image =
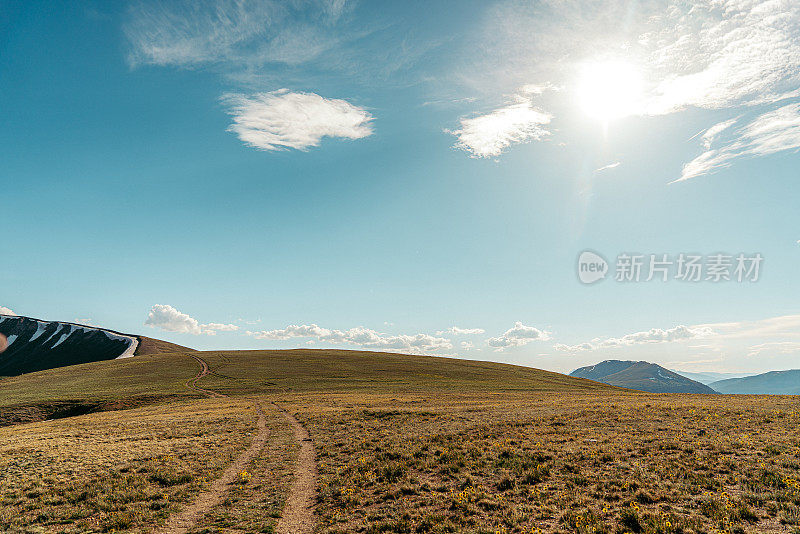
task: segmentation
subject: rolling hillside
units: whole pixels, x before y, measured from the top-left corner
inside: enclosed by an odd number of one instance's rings
[[[582,367],[572,372],[570,376],[584,378],[620,387],[655,393],[691,393],[714,394],[714,390],[705,385],[668,370],[658,365],[642,361],[637,362],[629,361],[608,360],[592,366]]]
[[[794,498],[796,429],[799,422],[793,398],[744,396],[649,394],[526,367],[468,360],[355,351],[288,350],[280,351],[182,351],[76,365],[0,379],[0,458],[4,471],[4,498],[0,506],[0,530],[15,532],[322,532],[615,532],[714,532],[723,517],[731,532],[789,532],[780,525],[799,525],[793,508],[780,509]],[[709,516],[696,499],[720,480],[730,481],[730,497],[703,501],[726,515]],[[721,446],[736,461],[718,461]]]
[[[800,395],[800,370],[787,370],[785,371],[774,371],[762,374],[740,378],[721,380],[710,384],[711,388],[720,393],[737,394],[761,394],[784,395]]]
[[[70,406],[89,411],[127,407],[179,397],[192,398],[200,395],[186,387],[186,381],[197,372],[198,363],[191,355],[197,355],[207,362],[213,373],[203,379],[203,386],[229,395],[275,393],[362,391],[366,393],[387,393],[425,391],[478,394],[499,398],[506,392],[601,392],[615,388],[547,371],[505,364],[436,357],[342,350],[300,350],[199,352],[191,351],[137,356],[133,358],[88,363],[0,379],[0,424],[41,418]]]

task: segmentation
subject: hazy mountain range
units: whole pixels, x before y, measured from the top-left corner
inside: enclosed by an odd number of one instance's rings
[[[710,387],[721,393],[736,394],[755,394],[800,395],[800,370],[786,370],[784,371],[774,371],[762,374],[740,378],[735,378],[723,380],[711,383]]]
[[[716,373],[712,372],[696,373],[668,370],[658,365],[643,361],[630,361],[609,360],[593,365],[580,368],[572,372],[571,376],[589,379],[625,388],[657,393],[703,393],[800,395],[800,370],[773,371],[761,374],[733,373]]]
[[[695,381],[708,385],[714,382],[717,382],[723,380],[735,378],[740,378],[757,374],[758,373],[729,373],[707,372],[689,372],[671,369],[671,371]]]

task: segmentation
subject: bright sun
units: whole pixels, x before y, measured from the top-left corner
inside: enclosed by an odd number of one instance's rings
[[[577,96],[581,106],[588,115],[605,122],[635,114],[640,109],[642,98],[642,81],[640,75],[632,65],[622,62],[596,62],[585,64],[581,71],[577,88]]]

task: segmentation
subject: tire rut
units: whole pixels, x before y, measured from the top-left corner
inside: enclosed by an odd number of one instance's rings
[[[313,443],[306,428],[291,414],[283,408],[273,403],[282,413],[291,426],[296,440],[301,447],[296,464],[294,480],[288,498],[276,527],[276,534],[312,534],[315,524],[315,517],[313,506],[316,494],[317,468]]]
[[[193,377],[186,381],[186,387],[192,390],[205,394],[206,396],[219,398],[228,396],[212,390],[201,388],[196,384],[200,379],[208,375],[210,371],[209,367],[206,361],[197,356],[189,354],[189,356],[195,359],[201,366],[201,370]]]
[[[237,457],[235,461],[225,469],[221,476],[213,481],[209,489],[200,493],[193,503],[177,514],[170,517],[165,526],[154,531],[159,534],[182,534],[189,531],[209,510],[223,501],[236,477],[264,447],[269,436],[269,430],[266,425],[266,420],[261,407],[257,405],[259,418],[258,423],[258,432],[249,448]]]
[[[274,402],[274,407],[282,413],[291,427],[296,441],[301,447],[296,463],[294,480],[288,497],[276,527],[276,534],[312,534],[316,520],[313,508],[316,492],[317,468],[314,448],[307,429],[291,414]],[[189,531],[215,506],[222,502],[228,493],[230,484],[234,482],[236,475],[248,465],[265,446],[269,436],[269,432],[262,407],[256,402],[258,417],[258,431],[249,448],[237,457],[235,461],[225,469],[221,476],[213,481],[209,489],[200,493],[192,503],[180,512],[171,516],[163,527],[154,530],[154,534],[183,534]],[[196,382],[211,373],[207,362],[198,356],[191,355],[201,366],[201,370],[192,378],[186,381],[186,387],[212,398],[228,397],[221,393],[199,387]]]

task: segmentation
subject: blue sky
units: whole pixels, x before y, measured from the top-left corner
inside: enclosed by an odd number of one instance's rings
[[[496,360],[562,371],[610,358],[645,359],[683,370],[749,372],[797,367],[800,356],[798,171],[800,132],[800,7],[747,0],[700,3],[687,12],[682,3],[589,2],[358,3],[340,0],[282,3],[231,1],[209,2],[0,2],[0,167],[3,244],[1,311],[42,318],[85,322],[170,340],[200,349],[322,347],[390,350]],[[758,281],[682,281],[616,282],[617,256],[623,254],[667,255],[762,255]],[[606,279],[587,286],[577,279],[577,257],[586,249],[600,253],[610,264]]]

